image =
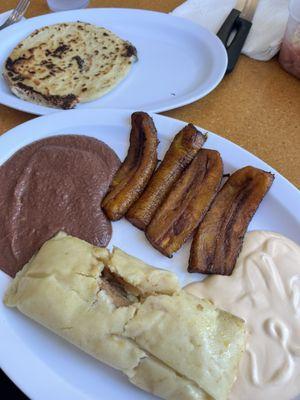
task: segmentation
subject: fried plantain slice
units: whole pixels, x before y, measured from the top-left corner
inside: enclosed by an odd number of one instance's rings
[[[188,271],[209,274],[231,275],[243,243],[243,238],[250,222],[260,203],[272,184],[275,176],[268,172],[249,166],[235,171],[226,182],[216,197],[211,207],[199,227],[194,237],[191,248]]]
[[[175,182],[186,167],[193,159],[206,140],[206,136],[197,130],[192,124],[188,124],[176,135],[164,157],[163,161],[153,175],[141,197],[131,206],[126,215],[127,219],[134,225],[140,229],[144,230],[149,224],[157,209],[161,204]]]
[[[119,220],[127,211],[131,205],[135,202],[142,192],[147,184],[157,164],[157,150],[158,142],[156,129],[152,119],[147,113],[141,112],[134,112],[131,117],[132,128],[130,135],[130,144],[127,156],[114,177],[108,192],[102,202],[102,207],[107,216],[111,220]]]
[[[185,241],[189,238],[205,215],[218,190],[221,182],[223,171],[223,164],[219,152],[212,150],[202,149],[183,173],[169,193],[162,205],[160,206],[146,230],[146,236],[153,246],[163,254],[169,257],[181,247]]]

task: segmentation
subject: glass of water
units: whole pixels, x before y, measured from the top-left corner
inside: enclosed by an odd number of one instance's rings
[[[54,11],[65,11],[73,9],[78,9],[87,7],[89,3],[89,0],[47,0],[48,5],[51,10]]]

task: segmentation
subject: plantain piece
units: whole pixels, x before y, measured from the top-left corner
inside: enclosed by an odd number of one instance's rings
[[[162,162],[150,180],[145,190],[137,201],[131,206],[126,215],[127,219],[134,225],[140,229],[145,230],[149,224],[157,209],[162,203],[172,186],[179,177],[182,172],[193,159],[206,140],[206,136],[199,132],[192,124],[188,124],[176,135],[167,152]]]
[[[127,156],[114,177],[108,192],[102,202],[102,207],[108,218],[113,221],[118,220],[123,217],[131,205],[135,202],[142,192],[147,184],[157,164],[157,147],[159,142],[157,138],[157,132],[152,119],[147,113],[141,112],[134,112],[131,117],[132,128],[130,135],[130,144]]]
[[[153,246],[163,254],[169,257],[181,247],[194,231],[200,222],[204,217],[219,188],[222,179],[223,171],[223,164],[219,153],[213,150],[201,149],[171,190],[162,205],[160,206],[146,231],[146,236]]]
[[[209,274],[231,275],[242,246],[244,235],[250,222],[260,203],[272,184],[275,176],[268,172],[249,166],[248,166],[234,172],[226,182],[216,197],[214,202],[199,227],[194,237],[191,248],[188,271]]]

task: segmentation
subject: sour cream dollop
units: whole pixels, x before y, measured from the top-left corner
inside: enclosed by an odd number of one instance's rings
[[[217,306],[240,317],[246,321],[248,336],[246,351],[240,364],[238,377],[233,387],[229,400],[263,400],[267,399],[278,400],[290,400],[300,393],[300,248],[297,244],[280,234],[264,231],[253,231],[246,235],[242,251],[238,259],[237,264],[231,276],[210,276],[201,282],[188,285],[185,290],[197,296],[208,298]]]

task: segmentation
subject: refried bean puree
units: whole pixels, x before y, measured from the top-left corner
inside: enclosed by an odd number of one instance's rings
[[[119,159],[112,149],[104,143],[94,138],[77,135],[63,135],[50,137],[34,142],[18,151],[0,167],[0,266],[3,271],[13,277],[44,243],[61,230],[87,241],[95,245],[104,247],[109,243],[112,233],[111,223],[101,210],[101,202],[120,163]]]

